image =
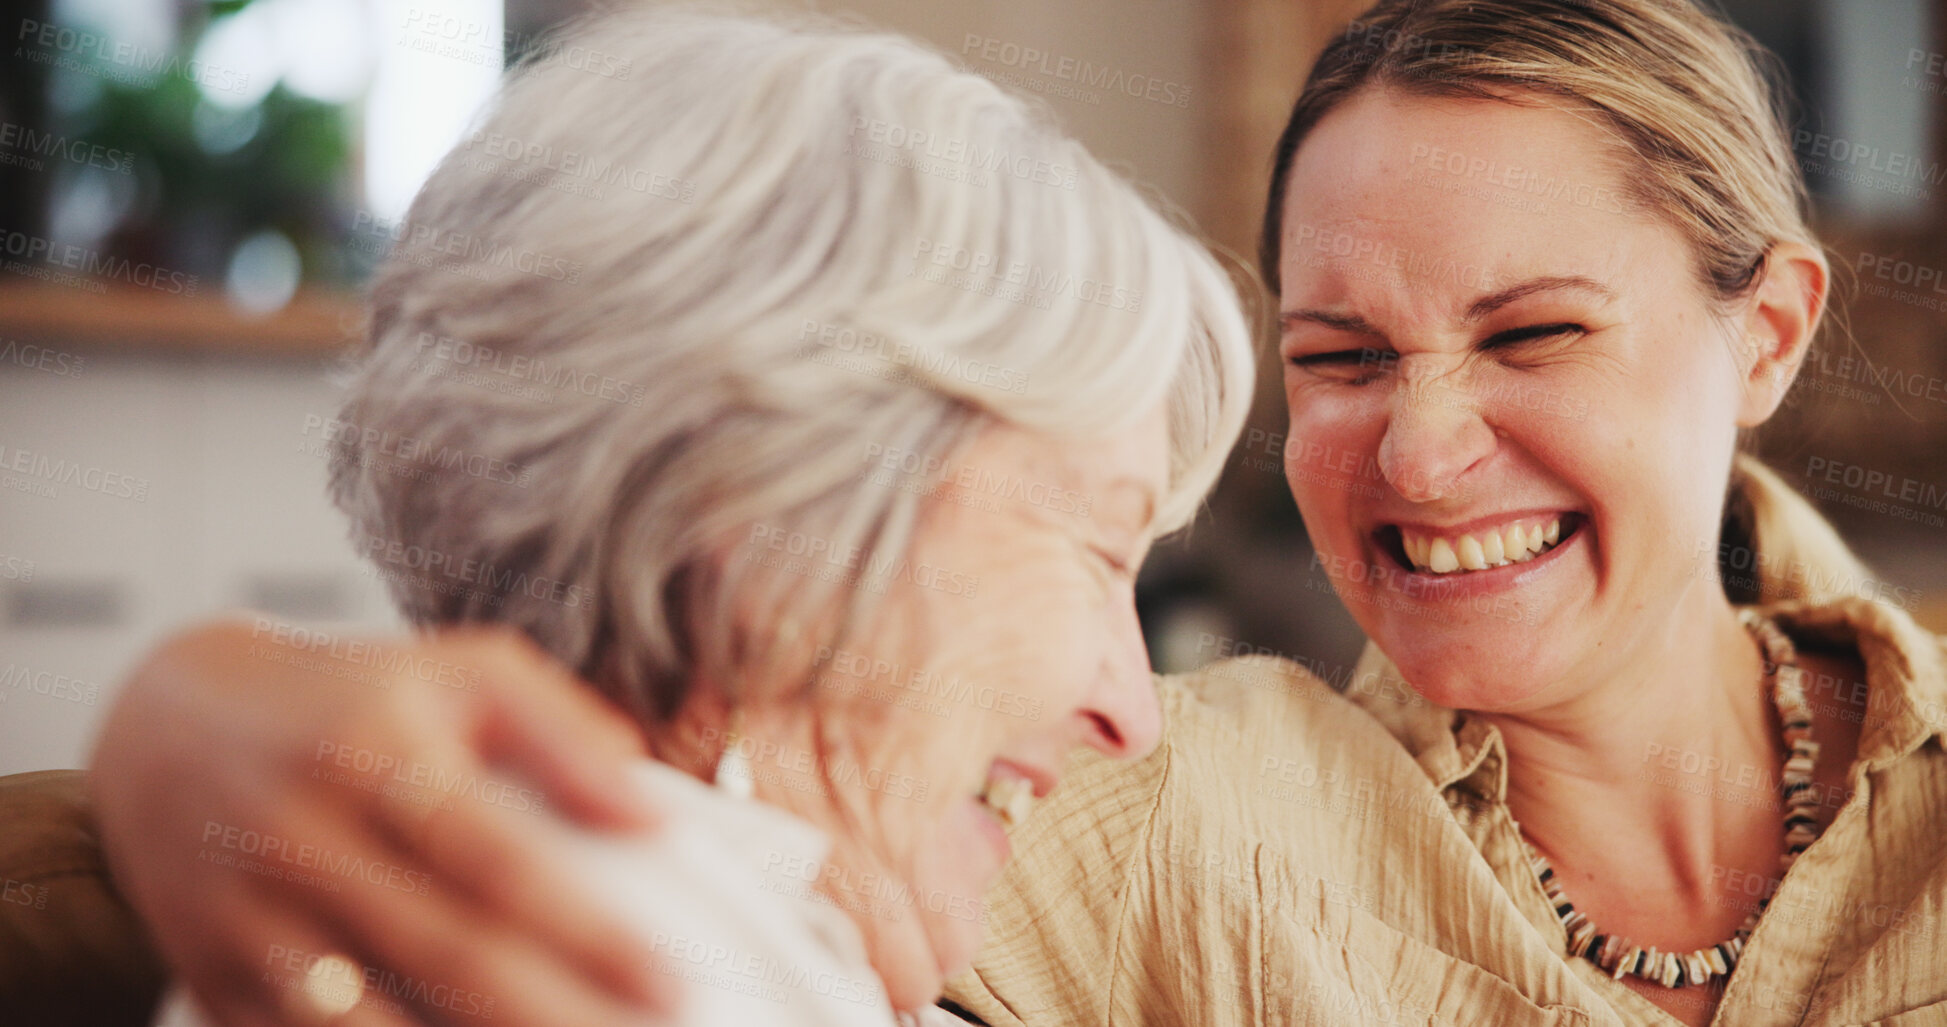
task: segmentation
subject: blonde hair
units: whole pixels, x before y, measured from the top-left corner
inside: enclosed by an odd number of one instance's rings
[[[1322,118],[1355,95],[1377,87],[1425,97],[1484,99],[1515,103],[1540,95],[1608,130],[1630,166],[1623,177],[1630,201],[1678,229],[1690,247],[1705,294],[1722,304],[1744,297],[1760,280],[1774,245],[1797,242],[1822,252],[1807,222],[1808,198],[1785,128],[1780,94],[1769,84],[1763,66],[1768,55],[1748,35],[1710,15],[1690,0],[1380,0],[1327,46],[1310,73],[1277,146],[1260,241],[1260,267],[1274,293],[1279,287],[1283,210],[1289,177],[1299,146]],[[1754,590],[1732,587],[1751,575],[1723,575],[1734,601],[1829,598],[1805,580],[1861,581],[1868,572],[1814,508],[1753,456],[1739,454],[1729,480],[1723,546],[1765,547]]]
[[[370,344],[346,402],[332,468],[333,493],[369,553],[421,553],[448,573],[384,574],[403,612],[420,625],[486,620],[515,624],[645,720],[669,715],[695,680],[755,690],[750,671],[799,627],[857,627],[905,548],[938,469],[983,426],[1005,422],[1058,440],[1111,431],[1160,404],[1169,412],[1171,490],[1158,521],[1167,530],[1191,520],[1241,429],[1253,388],[1251,337],[1232,282],[1203,249],[1022,100],[907,39],[824,22],[633,7],[591,19],[515,73],[472,136],[441,163],[416,199],[373,288]],[[798,532],[834,552],[857,554],[858,580],[761,574],[731,555],[759,529]],[[900,453],[886,480],[867,480],[869,456]]]

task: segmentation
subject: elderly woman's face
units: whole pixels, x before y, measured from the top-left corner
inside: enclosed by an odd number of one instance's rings
[[[1558,698],[1551,686],[1586,678],[1652,643],[1664,617],[1681,616],[1717,586],[1708,574],[1743,392],[1735,321],[1714,311],[1694,275],[1692,254],[1672,227],[1625,201],[1624,167],[1592,122],[1544,107],[1485,101],[1417,99],[1371,90],[1325,117],[1302,146],[1290,180],[1282,240],[1282,351],[1290,424],[1284,469],[1321,563],[1360,625],[1429,699],[1459,708],[1513,710]]]
[[[981,900],[1010,853],[1003,821],[1055,786],[1069,752],[1086,744],[1118,758],[1145,755],[1160,737],[1160,713],[1134,605],[1133,578],[1150,545],[1153,515],[1168,485],[1168,437],[1161,408],[1126,430],[1092,441],[1054,443],[1004,426],[988,430],[952,457],[942,488],[927,499],[911,547],[871,629],[825,653],[813,700],[835,807],[844,810],[825,880],[864,930],[875,966],[898,1006],[930,1003],[946,976],[972,961],[985,921]],[[783,792],[781,803],[804,809],[806,797]]]

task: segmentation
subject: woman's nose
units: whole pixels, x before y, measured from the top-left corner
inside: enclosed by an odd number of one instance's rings
[[[1161,712],[1146,648],[1132,604],[1117,630],[1117,637],[1095,681],[1076,714],[1084,720],[1085,743],[1112,758],[1137,760],[1152,752],[1160,740],[1162,725]]]
[[[1491,455],[1497,443],[1494,431],[1482,418],[1476,401],[1457,379],[1458,374],[1407,380],[1399,384],[1378,453],[1378,466],[1392,488],[1407,500],[1420,503],[1457,498],[1465,492],[1467,473]]]

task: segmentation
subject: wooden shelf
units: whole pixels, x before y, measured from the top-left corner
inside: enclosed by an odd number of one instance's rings
[[[141,289],[120,288],[101,293],[54,285],[31,284],[0,287],[0,334],[74,346],[130,352],[184,353],[291,358],[329,356],[345,351],[360,338],[361,300],[353,293],[321,290],[300,291],[282,310],[256,317],[236,309],[218,292],[185,297]]]

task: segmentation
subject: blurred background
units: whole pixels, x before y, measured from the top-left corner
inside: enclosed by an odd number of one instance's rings
[[[336,413],[334,377],[359,333],[359,291],[421,179],[462,133],[504,67],[582,5],[578,0],[0,0],[0,523],[0,772],[82,765],[96,725],[132,660],[175,625],[240,606],[336,631],[397,628],[378,581],[353,555],[340,516],[326,503],[318,423]],[[1762,437],[1763,454],[1807,494],[1835,464],[1922,483],[1921,501],[1878,502],[1858,488],[1819,501],[1924,622],[1947,629],[1947,153],[1947,0],[1727,0],[1722,10],[1779,54],[1797,98],[1795,148],[1812,186],[1852,330],[1811,360],[1784,415]],[[1178,207],[1213,247],[1241,267],[1253,250],[1272,144],[1313,55],[1366,5],[1355,0],[838,0],[817,5],[921,37],[1011,89],[1039,95],[1094,152]],[[1203,523],[1152,559],[1140,587],[1145,624],[1158,667],[1180,670],[1240,651],[1280,652],[1342,683],[1361,640],[1318,571],[1279,469],[1283,414],[1275,364],[1267,364],[1253,422]],[[1062,72],[1064,59],[1096,69],[1092,79]],[[1114,88],[1140,77],[1165,89]]]

